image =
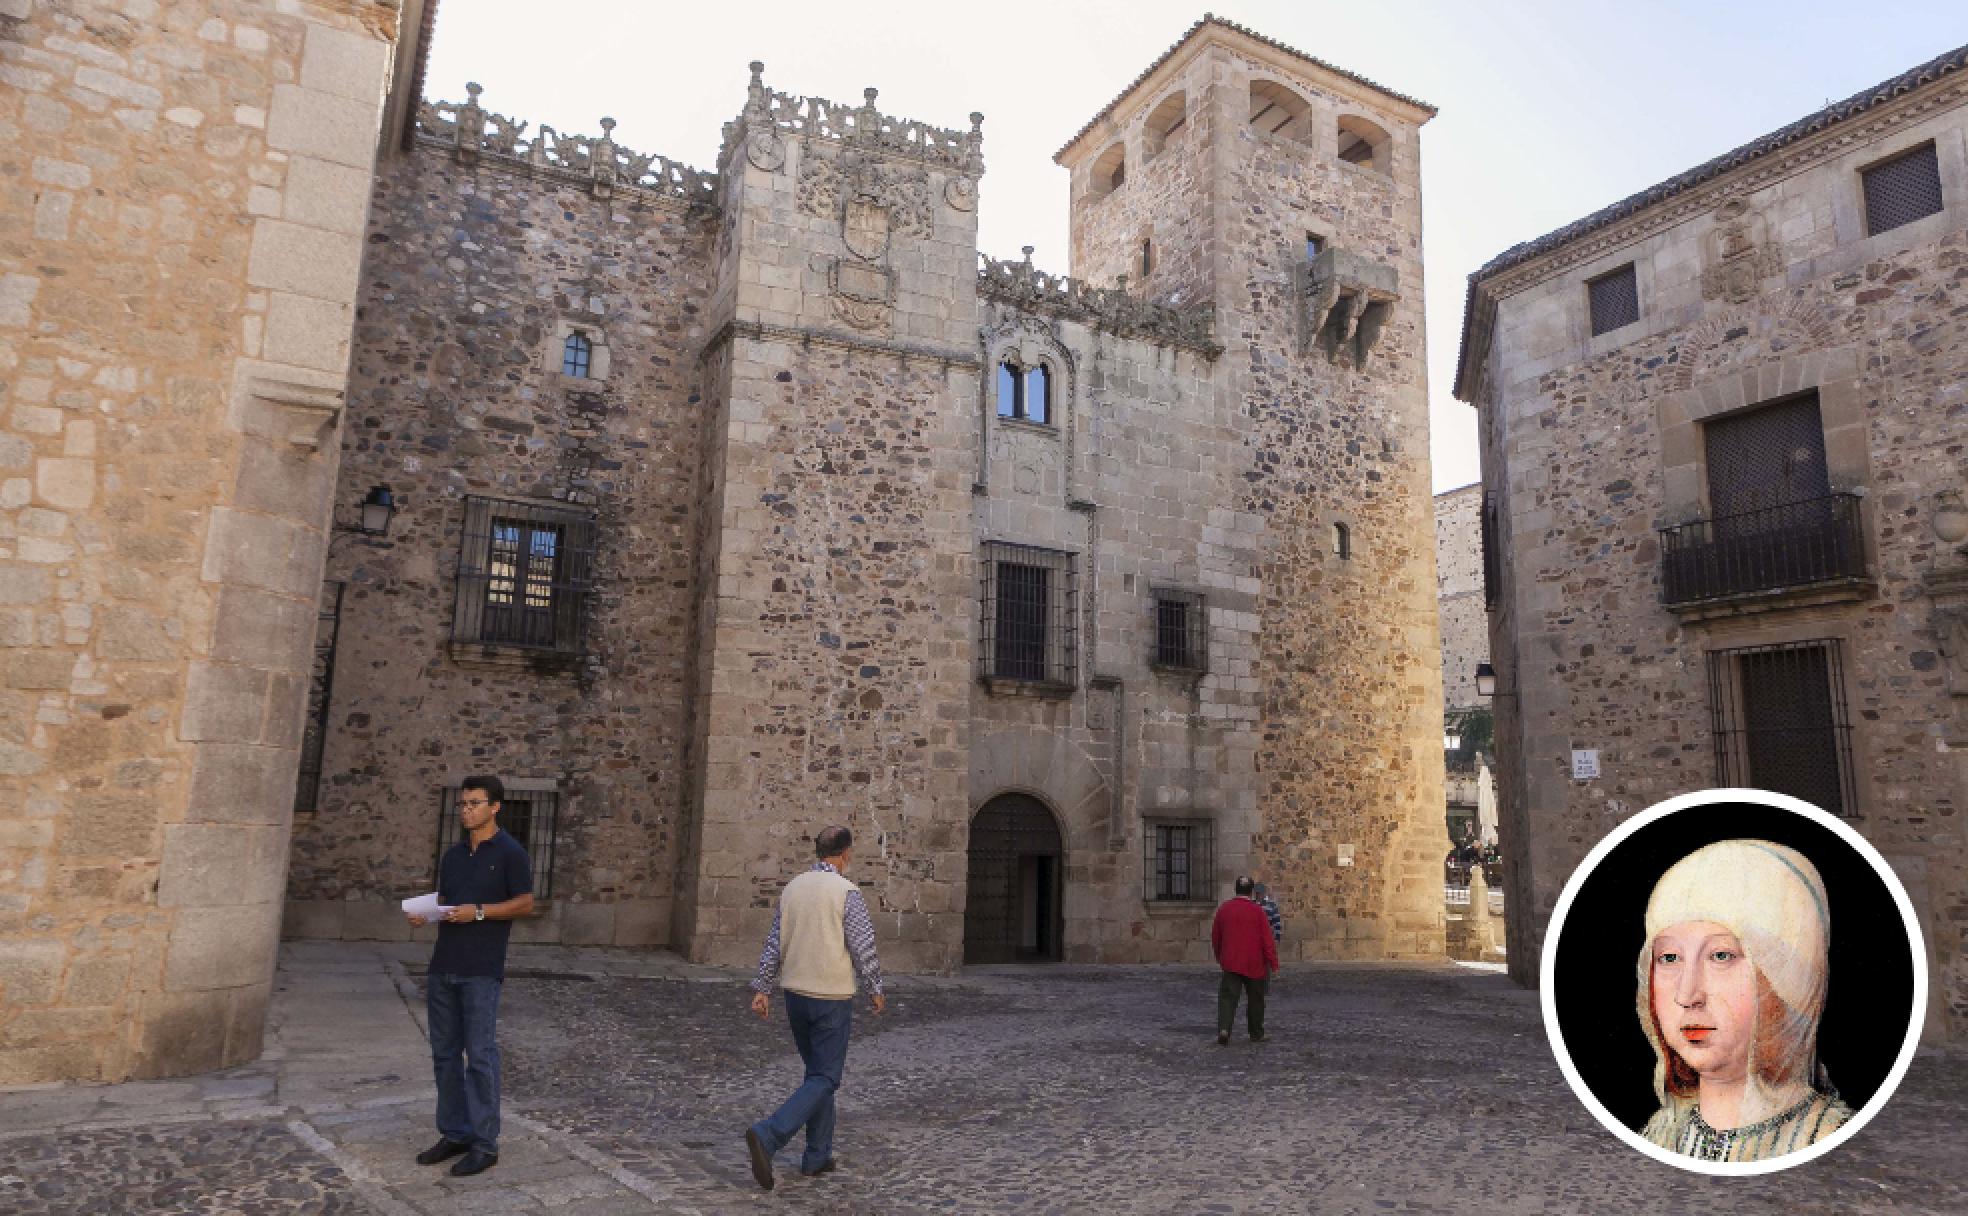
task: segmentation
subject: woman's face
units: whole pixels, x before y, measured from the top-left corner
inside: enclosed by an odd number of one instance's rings
[[[1705,1079],[1725,1081],[1746,1077],[1755,1034],[1756,974],[1735,934],[1723,925],[1694,920],[1667,927],[1657,934],[1652,942],[1651,1006],[1664,1041]]]

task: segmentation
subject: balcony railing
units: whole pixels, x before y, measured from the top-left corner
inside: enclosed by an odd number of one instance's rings
[[[1661,529],[1662,551],[1662,602],[1672,605],[1797,588],[1838,581],[1863,579],[1866,573],[1859,496],[1838,492],[1825,497]]]

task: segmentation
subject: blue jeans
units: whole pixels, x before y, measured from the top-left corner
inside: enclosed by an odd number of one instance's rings
[[[788,991],[784,995],[790,1028],[806,1069],[804,1082],[774,1114],[752,1127],[771,1154],[787,1144],[802,1126],[806,1130],[806,1143],[800,1166],[803,1173],[811,1173],[830,1161],[835,1118],[835,1093],[840,1083],[849,1044],[852,1016],[852,1000],[820,1000]]]
[[[427,1018],[437,1092],[436,1126],[445,1139],[496,1156],[500,1126],[500,1057],[494,1036],[501,979],[435,974],[427,976]]]

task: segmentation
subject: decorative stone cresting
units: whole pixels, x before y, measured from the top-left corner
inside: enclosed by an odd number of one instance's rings
[[[983,174],[981,113],[970,113],[971,128],[966,132],[884,115],[874,105],[879,90],[867,87],[862,106],[851,106],[815,96],[799,97],[770,90],[762,82],[763,63],[753,60],[746,107],[738,120],[726,126],[720,164],[726,164],[734,143],[745,141],[749,153],[762,136],[780,133],[838,141],[955,170],[975,177]]]
[[[1118,288],[1100,288],[1066,276],[1054,275],[1036,268],[1031,261],[1033,247],[1025,246],[1023,261],[998,260],[980,254],[978,289],[980,297],[999,301],[1015,307],[1084,321],[1116,334],[1191,348],[1214,360],[1224,349],[1212,339],[1214,307],[1208,305],[1183,309],[1146,301],[1127,293],[1125,275]]]
[[[460,163],[471,165],[483,157],[531,170],[560,174],[584,180],[599,197],[608,197],[617,187],[641,190],[690,203],[716,205],[719,189],[719,176],[655,154],[640,154],[613,141],[614,119],[601,118],[602,137],[564,135],[543,123],[531,140],[522,138],[530,125],[479,106],[480,84],[467,83],[468,102],[420,102],[416,122],[419,137],[451,146]]]

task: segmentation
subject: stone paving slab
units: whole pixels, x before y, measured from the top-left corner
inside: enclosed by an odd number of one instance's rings
[[[435,1134],[419,986],[425,946],[302,943],[284,949],[265,1059],[251,1066],[189,1080],[0,1091],[0,1213],[37,1216],[77,1213],[367,1213],[379,1216],[630,1213],[1243,1213],[1739,1213],[1793,1216],[1856,1212],[1968,1212],[1968,1185],[1954,1168],[1968,1120],[1968,1052],[1924,1051],[1889,1109],[1832,1157],[1775,1176],[1721,1180],[1688,1175],[1633,1154],[1597,1125],[1563,1085],[1544,1040],[1536,998],[1483,967],[1423,964],[1294,966],[1273,985],[1267,1043],[1213,1043],[1214,975],[1205,967],[974,968],[955,978],[896,978],[885,1017],[859,1009],[840,1104],[836,1174],[799,1178],[796,1143],[780,1155],[780,1185],[768,1195],[752,1183],[739,1136],[799,1081],[780,1006],[765,1023],[746,1013],[743,977],[653,953],[517,948],[501,1008],[506,1101],[500,1166],[470,1180],[410,1160]]]

